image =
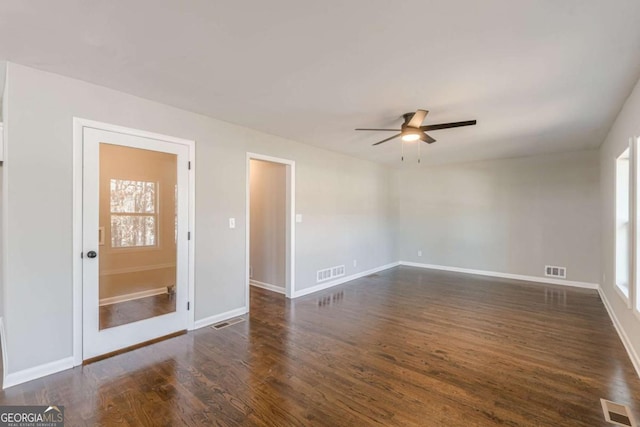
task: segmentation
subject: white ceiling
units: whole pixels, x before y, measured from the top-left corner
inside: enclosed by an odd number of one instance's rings
[[[0,3],[0,58],[88,81],[277,135],[383,163],[399,164],[400,146],[397,140],[373,148],[371,144],[391,134],[353,131],[354,127],[387,127],[401,124],[401,114],[421,107],[431,111],[425,123],[478,119],[478,126],[431,132],[438,142],[422,146],[423,161],[437,163],[529,155],[597,147],[602,142],[615,117],[640,74],[640,2],[636,0],[434,0],[396,1],[384,0],[318,1],[282,0],[260,1],[168,1],[7,0]]]

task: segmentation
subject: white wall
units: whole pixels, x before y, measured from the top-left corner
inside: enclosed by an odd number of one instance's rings
[[[72,257],[80,255],[72,253],[72,122],[74,116],[183,138],[196,140],[196,290],[195,313],[198,320],[243,307],[245,303],[245,251],[246,151],[296,160],[297,211],[304,215],[304,222],[296,225],[296,290],[314,286],[318,269],[339,264],[347,264],[347,275],[394,262],[389,205],[389,172],[385,167],[251,130],[91,84],[9,63],[6,95],[8,102],[8,155],[4,166],[6,191],[2,198],[9,214],[3,218],[6,227],[5,276],[5,318],[8,358],[7,373],[13,373],[72,355]],[[228,229],[229,217],[237,218],[236,229]],[[358,259],[358,268],[351,267],[354,257]]]
[[[630,137],[640,136],[640,81],[635,87],[618,116],[600,150],[601,188],[602,272],[602,290],[624,333],[628,339],[628,343],[635,355],[636,369],[640,369],[640,332],[640,318],[636,318],[633,313],[614,289],[615,253],[615,229],[616,225],[615,200],[616,188],[615,184],[616,172],[615,164],[616,158],[628,147]]]
[[[314,286],[317,269],[344,264],[349,275],[401,260],[542,277],[544,264],[566,265],[569,280],[600,282],[600,212],[605,232],[614,212],[606,200],[612,193],[608,150],[615,151],[608,140],[599,159],[597,152],[583,152],[391,171],[385,167],[244,128],[98,86],[9,63],[5,110],[8,136],[7,160],[4,165],[3,219],[5,249],[3,269],[6,331],[9,374],[72,355],[72,256],[72,218],[72,120],[73,116],[196,140],[196,321],[245,306],[245,252],[246,152],[251,152],[296,160],[296,210],[303,215],[303,222],[296,225],[296,291]],[[605,234],[602,260],[609,283],[611,267],[611,237]],[[640,96],[634,92],[634,106],[620,117],[625,123],[640,112]],[[631,330],[637,320],[618,305],[622,322]],[[603,200],[600,206],[600,163],[603,171]],[[236,217],[236,229],[228,229],[229,217]]]
[[[287,176],[286,165],[253,159],[250,162],[250,264],[252,271],[252,280],[279,287],[284,289],[286,284],[286,234]]]
[[[398,258],[405,261],[532,276],[544,276],[544,265],[567,266],[567,280],[598,283],[600,254],[599,207],[599,167],[597,150],[523,158],[497,160],[441,166],[403,169],[394,174],[394,203],[397,207]],[[422,257],[416,255],[421,249]]]

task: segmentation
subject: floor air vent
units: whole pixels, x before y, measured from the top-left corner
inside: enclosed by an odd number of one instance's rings
[[[628,407],[624,405],[606,400],[601,398],[601,403],[606,421],[612,424],[620,426],[633,427],[638,427],[633,416]]]
[[[241,317],[240,317],[238,318],[237,318],[226,321],[213,325],[212,328],[216,329],[220,329],[239,323],[244,321],[245,319]]]

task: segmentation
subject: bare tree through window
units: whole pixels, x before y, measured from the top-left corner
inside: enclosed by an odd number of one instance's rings
[[[157,242],[157,186],[156,182],[110,179],[111,247],[134,247],[155,246]]]

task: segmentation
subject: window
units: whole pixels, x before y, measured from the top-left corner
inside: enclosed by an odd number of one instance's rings
[[[631,151],[632,155],[632,159],[631,174],[632,178],[631,183],[632,192],[631,207],[633,222],[634,237],[632,242],[633,252],[635,259],[633,266],[633,282],[628,294],[630,299],[635,299],[634,309],[635,315],[640,315],[640,287],[638,283],[640,279],[640,208],[638,204],[640,201],[640,181],[639,155],[638,149],[640,145],[640,138],[636,138],[632,145]]]
[[[111,234],[111,247],[116,248],[157,246],[157,186],[156,182],[110,179],[110,212]]]
[[[629,299],[630,267],[630,226],[629,222],[630,216],[629,194],[630,190],[630,162],[629,149],[627,148],[616,160],[616,229],[615,238],[616,242],[615,271],[615,284],[617,289],[623,294],[625,298]]]

